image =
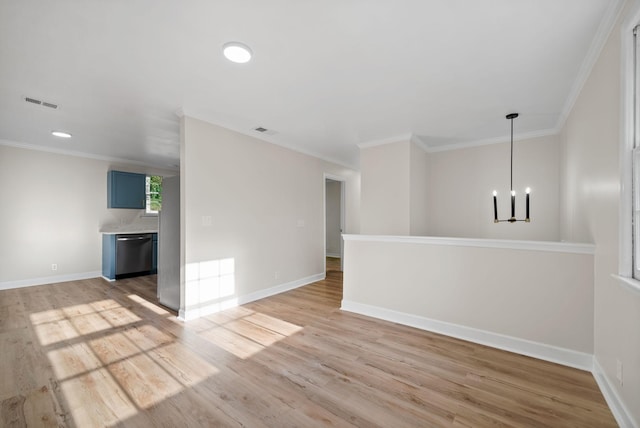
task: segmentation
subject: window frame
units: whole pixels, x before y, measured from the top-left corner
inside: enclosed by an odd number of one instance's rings
[[[634,278],[636,263],[640,268],[640,251],[635,258],[636,246],[640,249],[640,224],[636,223],[638,230],[638,239],[634,239],[634,187],[638,190],[637,202],[640,203],[640,158],[636,167],[638,179],[638,185],[634,186],[634,149],[637,145],[636,140],[640,133],[635,131],[640,124],[638,117],[640,110],[640,98],[637,93],[637,88],[640,88],[640,80],[636,83],[636,75],[640,70],[640,64],[636,65],[640,60],[640,51],[636,54],[638,40],[640,36],[640,29],[636,30],[640,24],[640,3],[636,3],[627,20],[623,24],[621,28],[621,45],[622,68],[621,91],[621,124],[619,157],[620,173],[619,237],[618,273],[612,275],[622,287],[634,292],[640,293],[640,280]]]

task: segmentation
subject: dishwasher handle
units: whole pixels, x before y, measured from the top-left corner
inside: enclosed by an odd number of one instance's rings
[[[135,237],[119,237],[118,236],[117,241],[126,241],[143,240],[147,240],[151,239],[150,237],[146,236],[139,236]]]

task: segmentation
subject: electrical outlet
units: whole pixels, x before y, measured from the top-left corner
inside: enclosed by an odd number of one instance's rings
[[[57,271],[58,265],[57,267],[57,263],[56,265],[55,263],[51,265],[51,270],[53,271]]]
[[[621,385],[623,385],[623,366],[622,362],[618,359],[616,359],[616,377]]]
[[[202,216],[202,225],[207,227],[212,225],[212,217],[210,216]]]
[[[275,271],[274,275],[274,279],[277,279],[275,280],[279,279],[279,272],[277,271]]]

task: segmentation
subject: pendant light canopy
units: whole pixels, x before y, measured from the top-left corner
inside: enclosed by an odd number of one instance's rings
[[[530,222],[530,188],[526,187],[526,215],[525,219],[517,219],[515,216],[515,199],[516,193],[513,187],[513,120],[519,116],[517,112],[506,115],[506,119],[511,120],[511,148],[510,171],[510,184],[511,206],[511,218],[501,220],[498,218],[497,201],[497,190],[493,190],[494,219],[494,223],[506,222],[513,223],[519,221]]]

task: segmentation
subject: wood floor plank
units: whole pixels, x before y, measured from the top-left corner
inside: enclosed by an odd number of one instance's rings
[[[0,349],[1,353],[0,368],[0,401],[19,395],[25,396],[31,391],[48,384],[51,375],[48,362],[42,359],[40,354],[38,353],[28,328],[22,328],[0,333]]]
[[[0,292],[0,426],[129,427],[133,426],[248,427],[388,427],[425,426],[435,427],[548,426],[613,427],[617,425],[590,373],[339,310],[342,294],[342,277],[337,260],[328,260],[326,280],[186,323],[176,320],[176,313],[157,304],[155,276],[132,278],[109,283],[98,278]]]

